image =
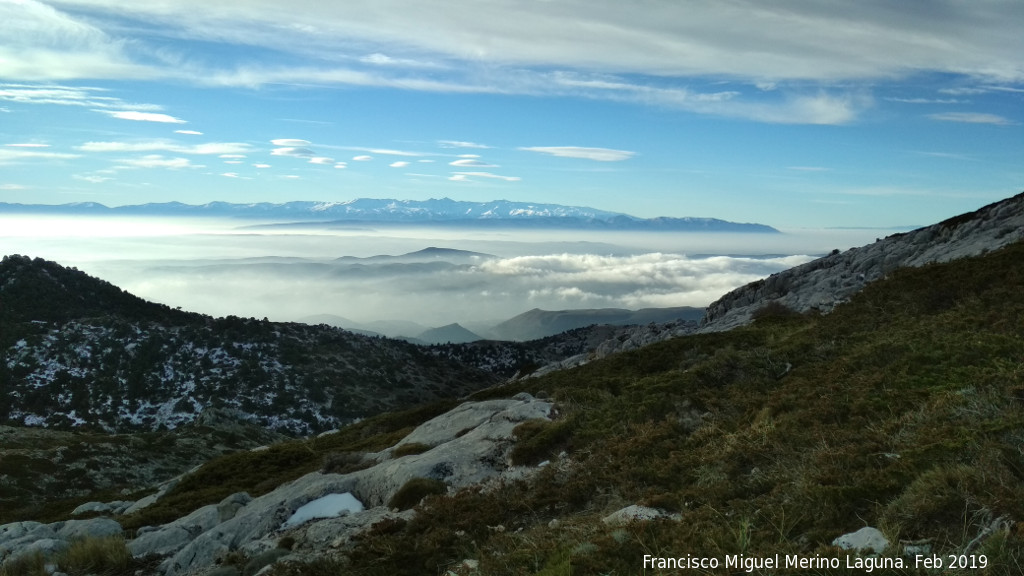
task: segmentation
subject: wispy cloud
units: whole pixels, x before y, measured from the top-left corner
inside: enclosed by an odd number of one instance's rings
[[[490,146],[472,142],[448,140],[441,140],[437,143],[444,148],[470,148],[485,149],[490,148]]]
[[[144,140],[127,142],[121,141],[103,141],[87,142],[75,148],[83,152],[155,152],[160,151],[181,154],[212,155],[231,154],[243,154],[251,152],[251,146],[245,143],[223,142],[214,142],[190,145],[186,145],[170,140]]]
[[[390,167],[395,168],[403,168],[409,166],[411,163],[407,161],[397,161],[390,164],[389,165]]]
[[[912,104],[956,104],[963,103],[963,100],[951,99],[942,99],[920,98],[910,98],[888,97],[884,100],[892,102]]]
[[[489,168],[498,167],[498,165],[491,164],[477,159],[465,158],[450,162],[449,165],[459,167],[466,167]]]
[[[335,164],[335,159],[328,157],[317,156],[319,157],[314,157],[309,159],[309,163],[313,164],[326,165],[331,165]]]
[[[353,161],[364,162],[373,160],[373,156],[367,155],[357,155],[352,158]]]
[[[182,124],[188,122],[182,119],[166,114],[149,112],[128,111],[98,110],[114,118],[136,121]]]
[[[463,182],[470,182],[474,178],[480,178],[501,180],[511,182],[520,181],[521,177],[499,175],[487,172],[456,172],[448,179],[452,181]]]
[[[276,148],[271,151],[271,155],[278,156],[309,157],[314,157],[316,153],[312,149],[304,147],[279,147],[281,148]]]
[[[115,96],[110,96],[107,89],[95,87],[85,87],[43,84],[34,85],[24,84],[0,84],[0,100],[26,104],[73,106],[94,108],[142,111],[159,111],[162,107],[152,104],[129,103]]]
[[[986,113],[954,112],[927,115],[929,118],[940,121],[979,124],[985,124],[1000,125],[1004,126],[1017,124],[1018,123],[1002,116]]]
[[[312,144],[310,141],[299,139],[295,139],[284,138],[280,139],[274,139],[270,142],[276,146],[287,147],[306,147]]]
[[[77,158],[82,155],[77,154],[58,152],[45,151],[29,148],[9,148],[5,147],[0,149],[0,165],[7,165],[19,163],[32,160],[60,160]]]
[[[175,130],[174,132],[179,134],[190,135],[203,135],[203,133],[199,131],[191,130]]]
[[[1024,9],[1012,2],[954,3],[924,14],[908,3],[881,8],[874,3],[780,5],[748,0],[725,3],[664,3],[641,10],[622,2],[543,2],[524,12],[518,2],[503,0],[466,6],[453,0],[438,0],[428,12],[412,0],[393,0],[387,10],[361,10],[349,4],[296,0],[285,9],[271,2],[222,3],[213,8],[204,0],[135,3],[129,8],[116,0],[82,0],[46,4],[33,0],[0,3],[0,21],[7,23],[4,47],[0,47],[0,77],[25,80],[134,78],[173,80],[207,85],[256,87],[271,84],[373,86],[415,91],[550,95],[625,100],[756,121],[830,124],[851,122],[864,109],[865,99],[847,81],[888,79],[926,72],[957,75],[987,86],[1024,81],[1023,44],[1018,28]],[[214,64],[189,58],[187,49],[175,55],[153,37],[256,48],[231,52]],[[707,92],[687,86],[702,78],[729,78],[729,88]],[[451,140],[438,143],[455,147],[474,143]],[[575,25],[564,25],[569,12]]]
[[[605,162],[614,162],[628,160],[637,154],[631,151],[602,148],[581,147],[569,146],[560,146],[558,147],[521,147],[520,150],[542,153],[558,157],[584,159]]]
[[[119,159],[116,163],[121,166],[135,168],[158,168],[173,169],[192,168],[203,167],[200,165],[195,165],[187,158],[180,157],[170,158],[159,155],[147,155],[139,158]]]

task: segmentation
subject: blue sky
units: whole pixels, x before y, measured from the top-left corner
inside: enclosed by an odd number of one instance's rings
[[[346,200],[359,197],[501,199],[583,205],[642,216],[703,216],[789,227],[881,227],[927,224],[1022,191],[1024,184],[1024,3],[1014,0],[958,2],[730,1],[726,2],[644,1],[378,0],[370,3],[254,0],[214,3],[203,0],[149,0],[128,5],[112,0],[0,0],[0,201],[27,203],[97,202],[112,205],[164,202]]]

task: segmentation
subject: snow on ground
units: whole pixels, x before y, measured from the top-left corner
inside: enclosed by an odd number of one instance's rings
[[[293,515],[283,524],[281,528],[288,528],[299,525],[311,519],[322,518],[328,518],[341,515],[345,513],[356,513],[364,511],[364,506],[349,492],[341,494],[329,494],[306,504],[297,509]]]

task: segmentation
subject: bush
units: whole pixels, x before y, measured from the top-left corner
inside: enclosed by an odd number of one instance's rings
[[[58,557],[57,563],[60,570],[72,575],[100,574],[116,574],[127,573],[132,561],[132,556],[126,545],[124,538],[120,536],[110,536],[101,538],[85,538],[72,542],[68,549]]]
[[[32,554],[23,555],[13,560],[9,560],[0,565],[0,576],[49,576],[45,568],[46,562],[44,556],[39,552]]]
[[[369,461],[364,461],[364,452],[350,452],[344,451],[330,453],[324,459],[321,472],[325,474],[331,473],[336,474],[346,474],[367,468],[373,464]]]
[[[393,495],[388,504],[389,508],[405,511],[414,507],[426,496],[437,494],[443,494],[447,492],[447,485],[443,482],[439,480],[419,477],[410,479]]]
[[[517,438],[517,442],[511,453],[511,460],[514,465],[530,465],[539,463],[552,454],[555,449],[567,444],[574,428],[574,420],[568,419],[555,422],[544,419],[529,420],[518,425],[513,431],[513,435]]]

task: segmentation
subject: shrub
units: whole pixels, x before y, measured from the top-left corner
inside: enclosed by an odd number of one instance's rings
[[[447,485],[440,480],[418,477],[409,480],[393,495],[388,504],[389,508],[403,510],[407,510],[414,507],[426,496],[437,494],[443,494],[447,492]]]
[[[79,575],[103,573],[118,574],[127,572],[132,560],[132,556],[126,545],[124,538],[120,536],[110,536],[99,538],[85,538],[73,541],[68,549],[58,556],[57,562],[58,566],[62,571],[72,575]]]
[[[20,556],[13,560],[9,560],[0,565],[0,576],[49,576],[45,567],[46,563],[43,553],[37,552],[33,554],[28,554]]]
[[[566,445],[574,428],[574,419],[569,418],[555,422],[544,419],[528,420],[516,426],[512,434],[518,439],[511,453],[511,460],[514,465],[528,465],[537,464],[552,454],[556,448]]]
[[[767,320],[781,320],[799,317],[800,313],[776,300],[774,300],[765,304],[753,312],[751,317],[755,322]]]
[[[364,452],[351,452],[343,451],[341,452],[334,452],[325,456],[321,472],[325,474],[331,473],[336,474],[344,474],[353,472],[367,468],[372,465],[372,462],[364,460]]]

